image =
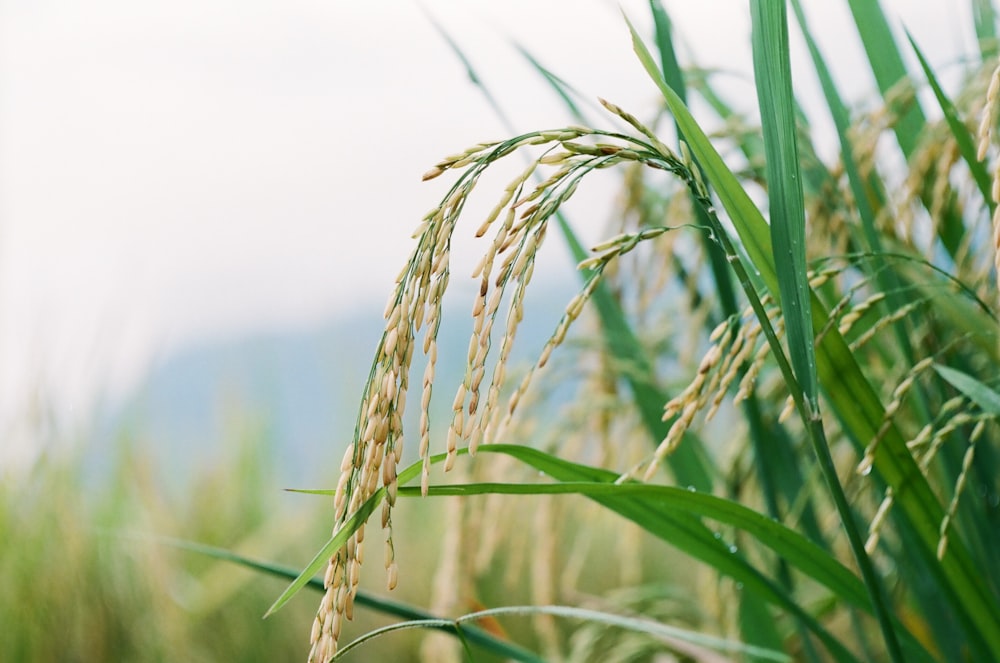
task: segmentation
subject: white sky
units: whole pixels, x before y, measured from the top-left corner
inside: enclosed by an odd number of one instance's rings
[[[347,2],[331,0],[159,0],[127,1],[6,0],[0,4],[0,411],[10,416],[39,392],[61,412],[83,415],[102,389],[127,390],[157,357],[190,343],[260,330],[317,324],[373,298],[380,306],[410,247],[409,232],[443,192],[444,182],[421,184],[420,175],[442,155],[506,133],[414,2]],[[461,43],[522,131],[566,124],[565,112],[507,41],[514,38],[575,87],[646,115],[657,97],[634,58],[616,3],[596,0],[428,1],[424,4]],[[696,53],[698,62],[749,73],[749,19],[745,0],[667,1],[681,40]],[[903,18],[936,64],[948,64],[973,43],[965,2],[945,13],[935,0],[883,2],[890,15]],[[828,56],[836,60],[838,81],[854,100],[872,91],[844,2],[805,0]],[[647,4],[638,0],[622,3],[638,26],[649,27]],[[732,78],[733,90],[753,103],[750,79]],[[807,98],[817,93],[810,72],[796,84]],[[585,235],[594,238],[604,214],[585,219]]]

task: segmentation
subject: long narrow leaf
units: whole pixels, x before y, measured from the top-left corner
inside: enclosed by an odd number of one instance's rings
[[[506,606],[469,613],[451,621],[438,619],[418,620],[392,625],[371,631],[345,646],[338,653],[338,658],[375,637],[403,629],[420,628],[434,628],[454,631],[460,634],[469,628],[466,623],[482,619],[513,615],[533,615],[542,614],[585,621],[642,633],[665,640],[670,643],[677,642],[694,645],[703,650],[711,650],[752,656],[757,660],[767,661],[790,662],[791,658],[781,652],[714,637],[645,619],[627,617],[605,612],[569,606],[544,605],[540,606]]]
[[[766,166],[771,219],[770,227],[787,340],[792,365],[799,384],[788,387],[802,390],[806,407],[802,414],[820,466],[833,497],[852,550],[868,589],[891,659],[902,663],[902,656],[881,585],[866,551],[841,485],[826,441],[819,409],[819,397],[805,248],[805,214],[796,133],[796,118],[793,98],[785,0],[751,0],[752,40],[755,77],[767,158]]]
[[[887,101],[891,88],[908,77],[901,52],[892,33],[887,19],[878,0],[847,0],[861,38],[880,92]],[[905,158],[908,162],[914,155],[926,125],[926,118],[918,98],[914,97],[910,104],[893,124],[895,135]],[[959,253],[965,232],[963,222],[952,201],[948,201],[943,211],[938,230],[939,237],[952,258]],[[933,187],[927,185],[922,192],[923,203],[929,210],[933,205]]]
[[[935,365],[934,369],[947,381],[982,408],[987,413],[1000,417],[1000,394],[986,385],[965,373],[942,365]]]
[[[361,505],[356,512],[350,515],[289,586],[278,598],[265,614],[265,618],[281,608],[327,564],[330,557],[363,525],[385,497],[387,490],[383,487],[375,491],[372,496]],[[422,468],[422,462],[417,462],[400,471],[397,477],[399,485],[404,485],[418,476]],[[333,494],[328,491],[311,491],[322,494]],[[443,460],[444,454],[438,457]]]
[[[751,0],[753,60],[765,147],[769,205],[771,218],[770,233],[791,361],[798,382],[813,412],[818,411],[818,394],[805,248],[805,224],[804,203],[796,135],[796,118],[793,98],[785,0]]]
[[[656,42],[664,78],[686,103],[686,95],[684,79],[673,45],[671,21],[660,0],[649,0],[656,30]],[[726,317],[732,317],[738,314],[735,290],[724,252],[720,248],[708,235],[703,235],[703,247],[709,258],[710,266],[715,284],[715,292],[719,299],[722,315]],[[710,224],[702,207],[694,205],[699,225],[710,229]],[[679,135],[683,140],[683,132],[676,126]],[[715,323],[709,322],[714,327]]]
[[[992,0],[971,0],[974,26],[982,58],[984,62],[996,56],[998,48],[996,27],[997,15]]]
[[[764,600],[779,607],[797,618],[812,631],[838,661],[858,660],[810,614],[783,590],[753,566],[738,552],[727,545],[695,517],[687,513],[678,513],[641,500],[610,500],[603,496],[596,496],[591,499],[628,519],[692,557],[714,568],[720,573],[744,585],[744,591],[756,593]],[[489,445],[489,449],[515,455],[560,482],[583,481],[613,482],[617,475],[606,471],[560,460],[525,447],[507,445],[505,450],[496,445]],[[481,447],[481,453],[488,447]]]
[[[756,392],[750,392],[740,405],[746,421],[762,492],[770,517],[782,519],[779,494],[784,494],[790,504],[803,492],[803,479],[788,437],[777,422],[765,423]],[[686,104],[686,82],[674,48],[671,19],[660,0],[650,0],[655,29],[656,43],[664,79]],[[741,629],[745,639],[758,645],[776,646],[778,635],[774,624],[769,618],[766,607],[756,595],[744,592],[740,603]],[[724,252],[718,244],[705,237],[705,251],[709,255],[712,274],[723,315],[733,320],[739,320],[733,280]],[[810,499],[803,504],[800,520],[815,542],[824,541]],[[778,557],[777,574],[783,587],[792,592],[794,584],[786,562]],[[808,659],[814,662],[818,660],[805,628],[800,623],[799,630]],[[701,226],[712,227],[704,208],[695,201],[694,208]],[[746,375],[745,368],[739,370],[740,380]],[[681,130],[677,127],[678,135],[683,138]],[[700,168],[695,159],[694,168]]]
[[[893,87],[908,76],[903,59],[887,20],[878,0],[847,0],[868,58],[869,63],[881,94],[885,98]],[[913,104],[899,119],[893,126],[899,144],[907,160],[912,156],[917,146],[917,139],[926,124],[926,119],[918,101],[914,100]]]
[[[740,529],[788,561],[792,566],[832,591],[841,600],[861,609],[870,610],[864,587],[853,574],[827,552],[794,530],[736,502],[712,495],[670,486],[636,483],[614,484],[615,475],[609,472],[600,474],[603,481],[597,482],[568,481],[550,484],[487,483],[432,485],[428,488],[428,496],[465,496],[486,494],[541,495],[577,494],[600,499],[608,503],[628,502],[655,504],[673,513],[685,513],[714,520]],[[510,445],[485,445],[480,450],[487,453],[504,453],[541,469],[563,461],[530,448]],[[399,495],[403,497],[417,497],[421,495],[419,487],[399,488]],[[662,538],[669,538],[669,533],[661,532]]]
[[[223,561],[233,563],[258,572],[288,580],[293,580],[299,575],[295,569],[270,562],[253,559],[228,550],[195,542],[171,538],[155,537],[156,542],[168,545]],[[356,605],[363,606],[384,614],[408,620],[439,621],[445,623],[436,629],[455,635],[454,622],[440,619],[432,614],[413,606],[372,594],[362,589],[358,589],[354,600]],[[467,640],[498,656],[527,663],[545,663],[543,659],[531,652],[511,643],[500,639],[486,631],[474,626],[465,626],[462,631]],[[314,577],[309,579],[305,586],[320,592],[325,591],[321,577]]]
[[[380,488],[351,515],[327,542],[316,554],[306,567],[284,591],[266,612],[264,618],[268,617],[278,611],[326,565],[333,554],[347,543],[348,539],[364,524],[384,497],[386,492],[384,488]]]
[[[977,159],[977,151],[971,132],[958,116],[958,110],[942,89],[933,70],[911,34],[907,30],[906,35],[918,59],[930,86],[941,108],[946,121],[959,149],[961,155],[969,168],[992,217],[996,209],[996,203],[993,199],[991,191],[992,181],[984,163]]]

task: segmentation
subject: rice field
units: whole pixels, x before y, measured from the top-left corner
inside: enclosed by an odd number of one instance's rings
[[[659,108],[651,115],[582,97],[552,70],[530,60],[566,106],[566,123],[456,149],[423,174],[450,187],[428,214],[414,213],[413,250],[387,294],[385,326],[359,399],[353,438],[324,488],[273,499],[267,457],[253,436],[231,440],[231,457],[178,496],[160,486],[155,469],[124,440],[115,469],[96,490],[74,459],[43,458],[30,473],[0,482],[1,622],[18,625],[0,640],[4,660],[153,660],[646,661],[971,662],[1000,660],[1000,397],[997,311],[1000,307],[1000,151],[995,130],[1000,110],[1000,58],[996,13],[990,0],[969,0],[977,57],[949,66],[947,81],[874,0],[849,0],[878,97],[848,106],[830,70],[839,54],[821,51],[801,0],[750,1],[756,98],[749,109],[728,98],[714,71],[680,60],[669,12],[653,0],[649,34],[624,17],[612,37],[630,41]],[[789,58],[790,30],[804,37],[839,152],[823,159],[817,120],[801,110]],[[574,224],[573,196],[596,178],[612,176],[620,193],[601,242],[585,246]],[[534,270],[556,243],[578,262],[577,293],[554,313],[534,298]],[[451,272],[453,240],[474,235],[480,259],[472,274]],[[526,363],[517,351],[536,318],[552,326]],[[455,38],[444,36],[499,113],[504,110]],[[439,342],[452,326],[469,327],[468,345]]]

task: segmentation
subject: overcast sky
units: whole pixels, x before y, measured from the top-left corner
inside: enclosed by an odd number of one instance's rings
[[[420,183],[420,175],[441,156],[506,133],[415,2],[123,0],[6,0],[0,4],[0,402],[5,413],[21,409],[36,386],[63,411],[85,412],[100,389],[127,390],[156,358],[199,340],[317,324],[372,299],[380,307],[410,247],[409,232],[441,194],[446,182]],[[657,96],[634,58],[617,3],[597,0],[522,0],[499,3],[426,0],[425,5],[467,51],[521,130],[558,126],[569,121],[559,104],[511,46],[514,39],[590,97],[603,96],[642,115],[652,108]],[[686,61],[728,68],[733,94],[752,101],[746,2],[736,0],[666,1],[684,45]],[[963,11],[941,12],[935,0],[885,2],[886,11],[909,26],[937,64],[952,64],[972,43],[971,18]],[[863,68],[845,2],[805,0],[841,84],[854,101],[869,96],[874,86]],[[607,214],[599,204],[581,219],[585,236],[595,238]],[[622,3],[638,26],[649,29],[646,2]],[[806,98],[816,93],[813,78],[802,68],[796,87]],[[550,273],[565,274],[566,264],[556,256]]]

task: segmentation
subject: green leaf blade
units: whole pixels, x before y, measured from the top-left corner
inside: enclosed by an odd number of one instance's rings
[[[996,57],[998,46],[996,25],[997,21],[997,14],[992,0],[971,0],[974,26],[982,58],[984,62]]]
[[[953,386],[973,401],[989,414],[1000,417],[1000,394],[986,385],[965,373],[943,365],[935,364],[934,368],[936,372]]]
[[[996,211],[996,203],[992,197],[992,179],[984,163],[977,159],[977,149],[974,143],[972,134],[959,117],[957,108],[942,88],[932,68],[911,34],[907,30],[906,35],[917,57],[921,67],[942,110],[945,119],[963,158],[969,168],[975,182],[989,210],[991,218]]]
[[[801,389],[814,412],[818,411],[818,388],[806,261],[804,197],[799,166],[800,161],[796,135],[796,118],[792,87],[786,8],[784,0],[752,0],[751,5],[753,59],[766,156],[767,179],[771,218],[770,233],[792,366]]]

